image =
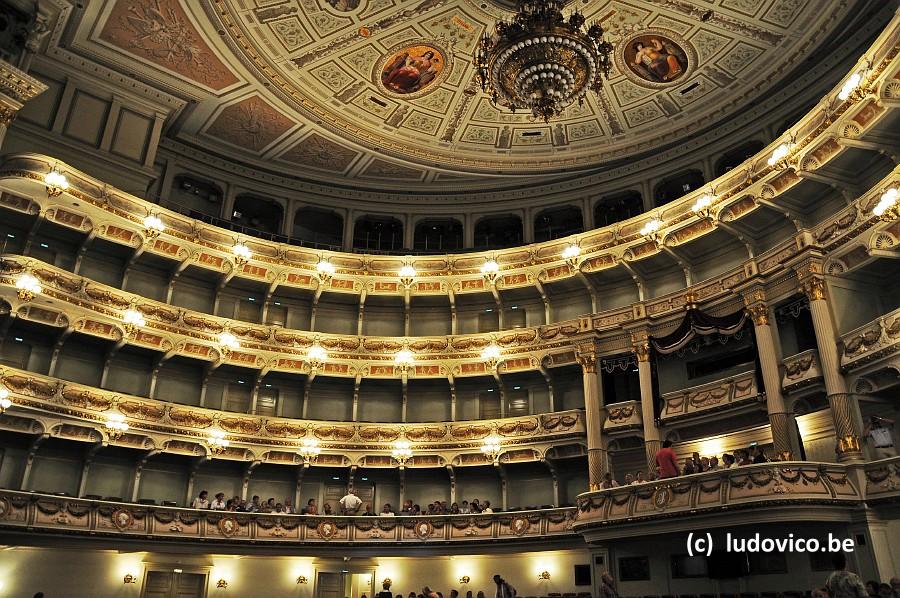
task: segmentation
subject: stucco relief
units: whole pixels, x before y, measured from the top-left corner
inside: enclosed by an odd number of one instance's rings
[[[254,152],[259,152],[277,139],[294,126],[292,121],[258,96],[252,96],[237,103],[227,107],[221,112],[207,129],[206,134]]]

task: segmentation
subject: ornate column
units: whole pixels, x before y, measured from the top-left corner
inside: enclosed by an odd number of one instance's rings
[[[756,342],[766,399],[766,404],[774,447],[774,453],[784,460],[791,460],[793,456],[793,439],[794,434],[793,415],[787,410],[782,392],[779,364],[779,354],[770,320],[770,308],[765,302],[765,295],[763,289],[755,289],[744,297],[749,313],[753,320]]]
[[[632,333],[633,350],[637,358],[640,385],[643,431],[647,464],[649,471],[655,471],[656,465],[656,455],[660,449],[660,437],[659,430],[654,417],[655,413],[652,376],[650,360],[650,349],[649,336],[646,331]]]
[[[799,271],[802,291],[809,299],[810,310],[815,332],[817,346],[826,392],[830,407],[836,436],[838,460],[842,462],[863,460],[863,454],[861,448],[859,427],[857,422],[861,419],[857,402],[850,394],[847,384],[840,370],[840,362],[837,346],[838,339],[827,299],[825,279],[815,274],[820,272],[819,263],[807,263],[803,271]]]
[[[576,356],[579,363],[582,367],[585,409],[585,421],[588,451],[589,485],[590,490],[598,490],[604,474],[608,468],[607,463],[606,445],[602,429],[605,418],[605,411],[603,403],[602,388],[597,366],[598,354],[596,342],[590,341],[576,346]]]
[[[0,60],[0,147],[1,147],[7,131],[15,119],[18,112],[26,102],[46,90],[47,86],[7,62]]]

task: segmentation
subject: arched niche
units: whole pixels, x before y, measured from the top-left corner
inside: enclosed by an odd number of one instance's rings
[[[417,251],[428,251],[443,252],[461,250],[464,246],[463,224],[454,218],[424,219],[415,224],[413,249]]]
[[[370,215],[365,215],[357,219],[354,225],[353,248],[371,251],[397,251],[403,249],[403,225],[401,221],[390,216]]]
[[[533,224],[534,228],[534,242],[540,242],[547,241],[577,233],[584,232],[584,221],[581,209],[576,206],[569,205],[549,208],[536,213]]]
[[[476,249],[493,249],[510,247],[522,244],[523,240],[523,232],[522,221],[519,216],[511,214],[485,216],[476,222],[474,232]]]
[[[700,170],[694,169],[689,169],[667,178],[656,185],[653,195],[654,199],[654,205],[658,207],[666,204],[685,195],[701,187],[705,182],[703,174]]]
[[[295,240],[310,246],[335,248],[341,246],[343,237],[344,220],[341,215],[333,211],[309,206],[298,208],[294,215],[291,237]]]
[[[602,227],[631,218],[640,214],[644,211],[643,200],[640,192],[631,190],[617,193],[599,198],[594,205],[594,227]]]
[[[232,211],[229,217],[232,222],[240,226],[272,234],[277,234],[281,232],[284,215],[284,209],[278,201],[250,194],[241,194],[236,197]]]

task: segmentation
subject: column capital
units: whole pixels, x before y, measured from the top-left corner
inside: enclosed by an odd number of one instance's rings
[[[7,127],[7,128],[11,126],[15,120],[17,116],[17,111],[9,107],[0,105],[0,126]]]
[[[632,350],[636,356],[638,362],[648,362],[650,357],[650,351],[649,332],[645,330],[631,332]]]
[[[747,307],[747,312],[751,317],[755,326],[758,327],[770,325],[769,306],[765,303],[757,303]]]
[[[826,287],[824,278],[817,276],[811,276],[801,281],[800,290],[807,296],[810,301],[827,300]]]
[[[599,356],[599,348],[596,341],[591,340],[577,344],[575,353],[576,359],[581,366],[584,373],[596,373]]]

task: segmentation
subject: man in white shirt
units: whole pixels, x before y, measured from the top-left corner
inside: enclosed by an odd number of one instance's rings
[[[494,512],[491,506],[491,505],[490,501],[486,500],[485,500],[483,504],[483,507],[481,512],[484,514],[491,514]]]
[[[395,515],[390,504],[386,503],[383,507],[382,512],[379,514],[382,516],[395,516]]]
[[[340,499],[339,503],[341,506],[343,514],[348,515],[356,515],[362,503],[362,500],[354,494],[352,490],[348,490],[347,494],[342,498]]]
[[[619,483],[612,478],[612,473],[608,472],[604,474],[604,478],[600,485],[600,489],[607,489],[612,488],[619,487]]]
[[[893,457],[897,455],[892,432],[892,427],[895,421],[877,416],[872,416],[864,432],[864,437],[870,439],[873,446],[876,459],[883,459]]]
[[[199,493],[199,494],[192,502],[191,507],[195,509],[209,509],[208,491],[204,490]]]
[[[226,510],[226,506],[225,497],[224,493],[220,492],[215,495],[215,499],[211,503],[209,508],[213,510]]]

